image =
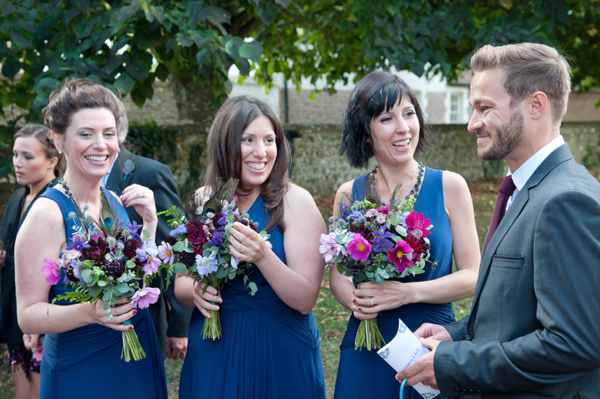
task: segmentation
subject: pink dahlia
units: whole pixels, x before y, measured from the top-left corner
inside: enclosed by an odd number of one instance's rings
[[[399,273],[402,273],[408,267],[413,266],[413,260],[408,259],[406,255],[412,253],[413,251],[412,247],[405,241],[399,240],[394,248],[386,251],[388,256],[388,260],[393,263],[396,267]]]
[[[426,219],[422,213],[416,212],[411,212],[406,218],[406,223],[409,231],[414,234],[416,238],[421,239],[419,238],[425,237],[431,233],[429,229],[431,225],[430,219]]]
[[[42,271],[46,276],[46,280],[49,285],[56,285],[60,279],[60,272],[57,264],[53,260],[49,258],[45,258],[43,261],[45,265],[42,267]]]
[[[371,244],[366,240],[358,233],[353,236],[352,240],[348,243],[348,247],[347,251],[350,256],[355,260],[362,262],[366,261],[368,257],[371,252]]]

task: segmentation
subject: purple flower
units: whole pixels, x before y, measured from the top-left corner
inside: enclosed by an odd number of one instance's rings
[[[414,264],[412,260],[407,258],[407,254],[413,253],[412,247],[406,242],[402,240],[399,240],[394,248],[390,250],[386,251],[388,256],[388,260],[393,263],[396,267],[399,273],[403,273],[406,268],[411,266]]]
[[[142,227],[141,225],[137,224],[138,223],[134,220],[131,225],[127,227],[130,231],[133,234],[131,235],[136,235],[139,229],[143,228]]]
[[[146,249],[141,248],[137,248],[139,249],[136,249],[136,258],[141,262],[146,262],[147,258],[148,260],[148,255],[145,250]]]
[[[43,261],[45,265],[42,267],[42,271],[46,276],[46,280],[49,285],[56,285],[60,278],[60,274],[58,266],[53,260],[49,258],[45,258]]]
[[[71,250],[75,250],[81,252],[84,247],[85,242],[82,240],[84,239],[77,235],[74,235],[71,240],[71,242],[67,245],[65,249],[68,251]]]
[[[381,252],[390,250],[394,247],[394,243],[389,239],[393,238],[393,234],[386,230],[385,226],[376,231],[372,234],[376,237],[371,240],[371,242],[373,245],[373,250],[376,252]]]
[[[175,258],[175,255],[172,248],[170,244],[163,241],[161,245],[158,248],[158,256],[161,261],[166,264],[169,264],[171,267],[173,263]]]
[[[153,241],[145,241],[143,245],[142,250],[146,252],[147,257],[144,265],[142,268],[143,271],[151,275],[157,273],[159,268],[161,264],[161,261],[158,256],[159,252],[158,249]]]
[[[150,304],[156,303],[160,295],[160,288],[146,287],[135,292],[131,299],[131,305],[140,309],[148,308]]]
[[[348,254],[352,256],[353,259],[361,262],[365,262],[371,252],[371,244],[366,240],[360,234],[356,233],[352,239],[348,244],[348,248],[347,250]]]
[[[187,229],[185,224],[182,224],[178,226],[170,232],[170,236],[176,237],[178,235],[185,234],[187,233]]]
[[[212,238],[207,243],[208,245],[213,246],[219,246],[223,244],[225,237],[224,233],[217,231],[216,230],[213,234]]]

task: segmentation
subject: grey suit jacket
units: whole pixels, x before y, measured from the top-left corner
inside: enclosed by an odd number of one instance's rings
[[[172,173],[167,166],[157,161],[134,154],[126,150],[122,149],[109,176],[106,187],[120,195],[126,186],[137,184],[147,187],[153,191],[157,211],[162,211],[173,205],[182,206]],[[164,278],[155,279],[152,285],[161,289],[162,292],[158,302],[150,306],[150,312],[156,329],[160,344],[163,349],[166,336],[175,337],[187,337],[192,309],[186,307],[177,301],[174,294],[174,285],[172,280],[168,291],[164,291],[165,283]],[[159,216],[156,237],[156,244],[159,245],[169,234],[171,230],[164,216]],[[130,220],[142,224],[142,220],[133,207],[128,207],[127,210]],[[126,160],[132,161],[134,166],[133,170],[126,174],[123,165]]]
[[[550,154],[532,175],[507,211],[483,255],[470,316],[447,326],[454,342],[441,342],[433,359],[436,378],[443,395],[477,395],[469,398],[596,398],[600,397],[600,285],[600,184],[580,165],[575,162],[567,143]]]

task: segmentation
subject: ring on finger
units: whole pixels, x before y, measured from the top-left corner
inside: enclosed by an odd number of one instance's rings
[[[370,305],[371,307],[375,306],[374,304],[374,300],[372,296],[370,299]]]

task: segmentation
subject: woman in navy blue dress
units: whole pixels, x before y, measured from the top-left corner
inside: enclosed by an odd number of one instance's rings
[[[383,285],[373,282],[357,284],[338,272],[337,268],[331,268],[330,284],[334,295],[338,301],[352,312],[342,344],[334,398],[345,399],[372,397],[385,398],[398,397],[399,385],[395,378],[395,371],[373,350],[354,350],[354,341],[360,320],[376,318],[385,343],[391,341],[397,332],[399,318],[413,331],[426,321],[444,325],[455,320],[451,302],[473,295],[476,281],[480,257],[472,203],[467,184],[461,176],[455,173],[427,168],[413,157],[426,148],[428,136],[420,106],[414,94],[404,81],[389,72],[375,71],[363,78],[357,85],[351,95],[346,109],[341,147],[353,167],[366,167],[371,157],[375,157],[378,166],[371,172],[341,185],[336,194],[334,216],[340,201],[350,196],[353,201],[374,193],[386,204],[395,187],[402,184],[395,198],[416,197],[415,210],[424,214],[433,224],[432,233],[429,237],[431,245],[431,261],[438,261],[436,269],[427,264],[424,274],[386,281]],[[421,396],[409,387],[404,397],[417,399]],[[452,259],[454,255],[457,271],[452,273]]]
[[[147,309],[134,310],[127,298],[119,298],[118,305],[112,309],[112,320],[103,308],[105,302],[74,304],[66,303],[50,304],[53,298],[65,291],[64,285],[49,286],[41,269],[45,258],[58,259],[73,234],[73,223],[80,223],[69,216],[78,211],[97,219],[100,213],[102,196],[106,197],[112,208],[118,208],[118,217],[127,222],[127,214],[115,196],[100,184],[114,162],[118,149],[117,135],[122,119],[118,98],[109,90],[88,80],[72,79],[51,94],[49,104],[43,111],[46,126],[51,129],[54,142],[59,151],[64,153],[67,167],[61,183],[47,190],[33,205],[24,220],[17,236],[15,247],[16,285],[19,325],[25,333],[45,334],[41,373],[40,398],[45,399],[128,397],[167,398],[163,361],[155,332]],[[133,185],[124,190],[120,199],[125,206],[133,206],[142,217],[144,229],[154,236],[157,223],[156,211],[152,192],[145,187]],[[134,327],[147,356],[144,360],[127,362],[120,358],[123,331]],[[130,319],[132,325],[121,324]]]
[[[249,274],[250,280],[258,285],[258,291],[252,297],[241,278],[234,279],[219,290],[209,286],[204,293],[204,285],[184,275],[177,275],[175,293],[180,302],[194,309],[189,332],[188,349],[180,379],[180,398],[263,398],[325,398],[324,377],[319,350],[319,334],[311,311],[316,302],[324,269],[324,262],[318,251],[320,234],[325,232],[325,224],[310,193],[289,181],[290,150],[281,126],[269,106],[253,97],[240,96],[229,99],[217,113],[209,134],[207,152],[209,156],[206,184],[197,194],[204,196],[214,191],[220,179],[239,178],[236,195],[238,208],[249,213],[250,218],[258,223],[258,230],[267,229],[272,250],[257,232],[237,222],[231,230],[233,256],[254,265]],[[222,329],[222,338],[202,340],[202,325],[205,317],[209,317],[208,310],[218,310]]]
[[[11,196],[2,218],[2,241],[6,250],[4,266],[0,260],[1,283],[0,292],[0,333],[6,340],[8,351],[8,363],[15,389],[15,399],[32,399],[39,397],[40,371],[40,362],[43,351],[41,345],[43,336],[36,334],[23,334],[17,322],[15,283],[14,246],[19,224],[28,209],[51,182],[63,172],[64,164],[60,155],[49,137],[50,131],[45,126],[34,124],[26,124],[14,135],[13,162],[17,182],[21,185]]]

